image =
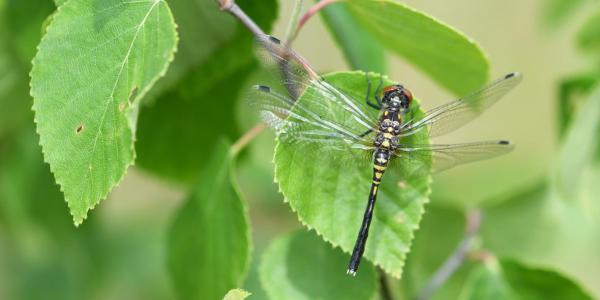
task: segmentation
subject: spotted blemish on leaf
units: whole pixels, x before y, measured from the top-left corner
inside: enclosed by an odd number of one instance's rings
[[[136,95],[137,97],[138,87],[134,85],[132,89],[129,94],[128,101],[129,99],[129,103],[133,103],[133,100],[134,102]]]
[[[398,183],[398,187],[402,189],[404,189],[408,186],[407,185],[406,181],[402,180],[401,179]]]
[[[134,164],[134,124],[137,119],[137,108],[132,108],[128,103],[131,91],[137,89],[138,93],[131,97],[139,101],[144,91],[149,91],[158,79],[163,76],[174,57],[178,38],[172,14],[165,0],[122,1],[77,0],[64,2],[56,12],[40,44],[32,65],[30,85],[36,126],[45,160],[49,165],[56,181],[62,191],[76,225],[82,224],[89,212],[108,196],[109,192],[124,179],[127,169]],[[73,57],[92,57],[95,59],[81,59],[74,63]],[[124,103],[123,112],[118,111],[120,103]],[[97,66],[111,66],[105,69]],[[107,19],[99,16],[112,16]]]

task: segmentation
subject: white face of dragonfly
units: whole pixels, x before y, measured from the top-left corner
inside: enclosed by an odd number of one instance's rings
[[[389,105],[393,110],[398,111],[404,114],[408,109],[408,105],[404,106],[400,97],[396,96],[390,99]]]

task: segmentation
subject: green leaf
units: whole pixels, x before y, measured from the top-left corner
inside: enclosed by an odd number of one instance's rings
[[[104,1],[83,0],[68,2],[61,6],[41,43],[33,64],[31,75],[31,93],[34,98],[35,119],[45,159],[49,164],[57,182],[61,187],[76,224],[80,224],[85,218],[88,210],[97,205],[122,178],[134,159],[133,143],[139,103],[141,99],[164,72],[172,59],[177,39],[174,22],[166,2],[160,0],[152,1],[128,1],[118,0]]]
[[[355,278],[344,274],[344,268],[348,258],[338,249],[333,249],[312,232],[299,231],[284,236],[272,242],[263,256],[259,272],[262,285],[271,300],[282,299],[306,300],[317,299],[325,300],[332,299],[373,299],[376,291],[376,277],[373,267],[365,263]]]
[[[555,234],[559,227],[547,213],[548,207],[548,185],[543,181],[522,191],[515,192],[509,197],[503,198],[489,203],[498,202],[485,208],[484,213],[485,218],[481,226],[480,232],[482,236],[484,246],[501,256],[512,256],[520,258],[519,254],[523,253],[529,255],[544,252],[558,242]],[[531,230],[522,230],[526,228]]]
[[[198,171],[205,167],[212,148],[206,146],[217,142],[223,135],[233,140],[240,134],[234,114],[235,103],[247,77],[256,66],[251,57],[239,53],[235,46],[237,42],[233,41],[219,50],[210,61],[199,67],[197,71],[189,75],[180,83],[172,89],[166,92],[154,104],[143,106],[139,121],[136,148],[138,152],[138,164],[143,168],[168,178],[189,183],[194,181],[198,175]]]
[[[209,1],[169,0],[169,4],[176,22],[180,40],[175,58],[168,71],[152,90],[149,95],[152,100],[166,92],[189,74],[193,72],[197,69],[201,69],[201,65],[207,61],[222,45],[232,40],[238,27],[238,22],[228,14],[224,13],[219,10],[217,1]]]
[[[329,152],[314,144],[284,143],[279,141],[275,150],[275,178],[286,200],[297,214],[301,222],[309,228],[313,228],[329,242],[347,252],[352,252],[367,201],[372,180],[372,164],[369,160],[369,156],[364,150],[354,150]],[[399,277],[415,231],[419,223],[424,210],[424,204],[428,201],[430,177],[409,176],[413,170],[411,164],[402,164],[388,170],[384,176],[378,197],[365,252],[365,257],[395,277]],[[363,72],[340,72],[326,75],[326,80],[333,85],[357,95],[363,95],[368,87]],[[408,143],[429,144],[427,133],[419,133],[402,140]],[[413,101],[411,116],[417,118],[423,115],[419,107],[418,101]],[[343,118],[345,111],[329,111],[324,113],[337,115],[337,119]],[[358,106],[365,107],[364,98],[355,97]],[[347,264],[339,264],[338,268],[343,271]],[[389,80],[383,76],[384,84],[390,84]],[[375,79],[380,75],[369,74]],[[307,101],[300,97],[299,102]],[[352,127],[357,124],[347,124]],[[314,95],[319,93],[307,93]]]
[[[252,299],[259,299],[264,300],[269,298],[263,288],[261,287],[258,270],[261,256],[266,245],[266,241],[256,240],[253,246],[253,253],[249,270],[243,286],[243,290],[251,291],[252,295]],[[261,228],[257,226],[252,228],[252,232],[262,232]],[[247,193],[244,187],[239,188],[244,191],[244,195]],[[239,178],[239,167],[236,171]],[[250,196],[246,198],[251,199]]]
[[[174,85],[157,98],[156,102],[143,107],[140,116],[136,146],[138,156],[137,163],[143,168],[164,177],[187,183],[193,182],[199,172],[205,165],[212,149],[206,146],[213,144],[224,136],[233,139],[239,136],[239,130],[235,114],[236,102],[244,87],[247,78],[256,67],[253,49],[253,38],[247,29],[238,23],[232,36],[227,36],[216,45],[214,33],[191,37],[188,32],[211,31],[222,26],[227,26],[230,22],[220,23],[217,19],[208,26],[199,26],[190,19],[181,24],[181,32],[187,32],[189,40],[181,48],[189,48],[183,57],[178,56],[180,64],[198,64],[195,68],[188,72]],[[276,0],[259,2],[239,1],[243,9],[260,24],[270,24],[276,16]],[[199,51],[193,54],[191,47],[197,48],[203,39],[207,39],[210,50],[209,54]],[[203,14],[224,14],[213,7],[214,11],[203,10]]]
[[[343,3],[336,3],[328,6],[322,10],[321,15],[327,27],[337,43],[341,48],[346,58],[352,69],[382,73],[386,73],[386,62],[384,50],[380,44],[361,26],[357,23],[356,18],[352,15],[348,9],[347,4]]]
[[[580,7],[587,1],[585,0],[545,0],[543,8],[543,19],[547,26],[553,27],[557,27],[564,24],[576,11]]]
[[[578,32],[576,38],[578,44],[582,49],[597,52],[600,47],[600,11],[598,11],[588,18]]]
[[[177,293],[181,299],[220,299],[231,289],[241,286],[248,267],[250,244],[249,222],[246,208],[240,197],[234,182],[232,170],[232,158],[229,153],[229,145],[220,141],[214,149],[213,156],[199,179],[195,189],[178,213],[170,229],[168,249],[168,265]]]
[[[404,292],[403,299],[416,299],[419,293],[429,281],[434,274],[446,260],[459,244],[465,234],[465,215],[462,211],[449,207],[444,207],[436,204],[438,199],[434,198],[428,206],[419,229],[416,234],[411,251],[408,256],[402,280],[400,282]],[[465,262],[432,296],[432,299],[457,299],[471,265]]]
[[[79,228],[74,228],[70,216],[64,212],[66,206],[63,197],[50,172],[48,165],[44,163],[33,122],[29,121],[27,126],[0,140],[0,230],[3,236],[0,248],[0,259],[3,263],[0,274],[3,279],[3,285],[10,294],[0,293],[2,298],[11,299],[82,299],[90,297],[90,292],[97,291],[106,282],[107,256],[107,245],[114,250],[112,243],[107,243],[105,237],[96,225],[94,218]],[[31,285],[39,288],[32,289]]]
[[[570,127],[562,146],[556,178],[558,191],[567,199],[573,199],[577,198],[581,179],[585,169],[590,166],[595,154],[600,147],[600,88],[595,88],[579,110],[574,121]]]
[[[14,59],[14,55],[10,51],[7,46],[10,40],[5,33],[5,27],[0,25],[0,139],[16,129],[20,127],[25,123],[30,123],[31,114],[28,105],[31,101],[28,93],[27,78],[26,71],[17,64]]]
[[[485,218],[480,231],[483,242],[483,246],[501,257],[510,257],[529,263],[551,267],[569,275],[584,284],[586,288],[595,292],[596,298],[600,293],[600,288],[597,284],[597,279],[600,275],[600,260],[588,259],[595,256],[600,246],[600,238],[597,233],[600,228],[600,204],[597,200],[597,196],[600,192],[600,188],[597,183],[600,179],[600,171],[582,177],[581,185],[582,193],[578,201],[585,205],[575,205],[571,202],[561,200],[559,196],[554,193],[551,185],[542,182],[532,186],[526,190],[508,197],[502,197],[488,203],[496,203],[485,208],[484,212]]]
[[[31,111],[31,98],[29,94],[29,79],[28,75],[31,59],[35,53],[35,49],[41,37],[41,24],[45,17],[53,11],[53,5],[46,0],[33,0],[29,1],[10,1],[6,3],[0,0],[0,138],[20,129],[30,124],[33,117]]]
[[[461,300],[482,299],[495,300],[512,299],[516,300],[555,299],[583,300],[584,299],[593,299],[575,283],[563,275],[551,270],[529,267],[515,261],[507,260],[496,261],[493,257],[472,273],[460,297]]]
[[[588,73],[569,77],[560,82],[559,89],[558,107],[560,136],[563,137],[570,126],[576,114],[576,112],[580,110],[582,104],[599,80],[599,74],[593,73]]]
[[[36,52],[36,47],[39,43],[43,32],[42,24],[46,19],[56,8],[50,0],[40,0],[16,1],[12,0],[7,2],[4,14],[0,18],[0,22],[6,22],[6,30],[11,34],[11,40],[8,46],[14,49],[16,55],[21,65],[29,69],[31,61]]]
[[[28,126],[15,132],[3,140],[0,151],[4,156],[0,155],[0,219],[8,223],[7,227],[16,230],[31,228],[35,224],[46,231],[51,232],[54,240],[63,242],[67,232],[73,229],[68,217],[64,212],[64,203],[58,187],[55,185],[47,165],[43,163],[37,136],[31,122]],[[22,233],[28,233],[25,229]]]
[[[53,0],[57,8],[58,7],[59,7],[66,2],[68,1],[66,0]]]
[[[224,300],[243,300],[247,298],[247,297],[251,295],[251,293],[241,289],[233,289],[228,292],[223,299]]]
[[[488,81],[489,63],[480,47],[473,41],[456,30],[427,15],[395,1],[389,0],[355,0],[347,2],[350,10],[370,33],[385,47],[406,59],[444,87],[457,95],[462,96],[479,88]]]

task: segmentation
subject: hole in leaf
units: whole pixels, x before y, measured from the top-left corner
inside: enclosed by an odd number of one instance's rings
[[[76,128],[75,130],[76,134],[80,134],[84,129],[84,125],[83,124],[79,124]]]

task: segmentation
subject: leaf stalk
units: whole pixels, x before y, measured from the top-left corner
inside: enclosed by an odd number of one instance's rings
[[[467,222],[464,237],[452,253],[435,273],[424,288],[419,293],[415,300],[425,300],[430,299],[433,294],[452,276],[459,267],[463,265],[472,246],[473,242],[477,235],[480,227],[483,216],[482,211],[478,209],[472,211],[467,214],[466,219]]]

